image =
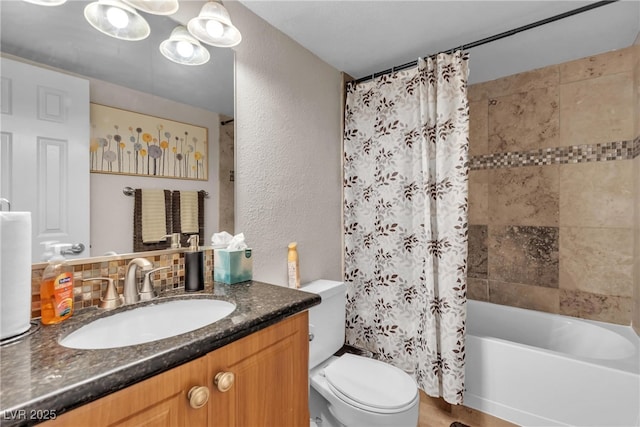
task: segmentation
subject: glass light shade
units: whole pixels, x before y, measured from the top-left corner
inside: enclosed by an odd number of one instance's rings
[[[185,65],[201,65],[209,61],[210,55],[207,49],[198,42],[187,30],[184,26],[177,26],[172,32],[169,38],[160,44],[160,52],[168,59],[174,62]]]
[[[222,47],[232,47],[238,45],[241,41],[242,37],[238,29],[232,24],[228,13],[225,7],[220,3],[211,1],[206,3],[202,8],[200,14],[196,17],[192,18],[188,23],[188,30],[193,36],[202,42],[213,46]]]
[[[56,6],[61,5],[67,1],[65,0],[23,0],[26,2],[38,5],[47,6]]]
[[[84,10],[84,15],[87,21],[97,30],[105,34],[118,39],[133,41],[145,39],[150,33],[150,27],[144,18],[137,13],[134,9],[118,0],[101,0],[88,4]]]
[[[125,3],[141,11],[152,14],[159,15],[170,15],[174,13],[179,9],[179,5],[178,0],[121,0]]]

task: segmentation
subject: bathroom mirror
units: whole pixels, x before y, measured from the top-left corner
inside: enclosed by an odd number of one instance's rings
[[[223,122],[232,118],[234,89],[233,74],[234,50],[206,46],[212,59],[205,65],[193,66],[176,64],[163,57],[159,50],[160,43],[168,38],[173,29],[198,13],[204,1],[180,1],[180,11],[171,17],[140,13],[151,26],[151,35],[142,41],[123,41],[102,34],[88,24],[83,13],[88,1],[69,1],[56,7],[40,6],[23,1],[2,1],[0,19],[0,50],[5,57],[57,68],[87,78],[99,80],[219,114]],[[198,182],[199,186],[217,199],[216,191],[219,177],[210,175],[208,182]],[[218,162],[218,154],[209,149],[209,162]],[[118,191],[122,196],[122,180],[108,180],[118,187]],[[156,115],[171,119],[171,110]],[[95,240],[92,226],[91,244],[95,247],[99,242]],[[230,208],[219,205],[216,200],[215,206],[220,210]],[[217,231],[218,224],[213,224],[210,231]],[[129,109],[133,111],[140,107],[134,104]],[[88,257],[90,252],[86,251],[80,257]],[[97,253],[92,250],[91,254],[100,256],[103,252]],[[91,198],[96,197],[92,188]],[[108,233],[117,232],[117,227]],[[211,135],[208,144],[211,148]]]

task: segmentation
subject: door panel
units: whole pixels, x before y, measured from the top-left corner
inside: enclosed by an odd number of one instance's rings
[[[0,161],[0,196],[10,200],[13,211],[28,211],[32,213],[32,262],[40,262],[43,249],[41,242],[53,240],[62,243],[83,243],[87,249],[76,256],[85,257],[89,255],[89,137],[89,81],[79,78],[7,59],[0,58],[2,74]]]

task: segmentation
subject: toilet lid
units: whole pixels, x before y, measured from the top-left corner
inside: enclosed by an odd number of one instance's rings
[[[380,361],[350,354],[345,354],[328,365],[324,371],[325,377],[330,387],[335,391],[338,396],[357,407],[374,412],[399,412],[414,402],[417,394],[417,386],[413,378],[398,368]]]

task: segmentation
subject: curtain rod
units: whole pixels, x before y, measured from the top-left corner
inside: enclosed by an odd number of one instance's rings
[[[595,2],[579,8],[572,10],[507,31],[450,49],[444,50],[429,56],[434,58],[438,53],[450,52],[467,49],[476,47],[509,37],[518,33],[531,29],[572,16],[597,8],[619,1],[620,0],[607,0]],[[402,70],[417,65],[418,61],[416,60],[382,71],[355,80],[355,83],[358,83],[370,80],[380,76]]]

